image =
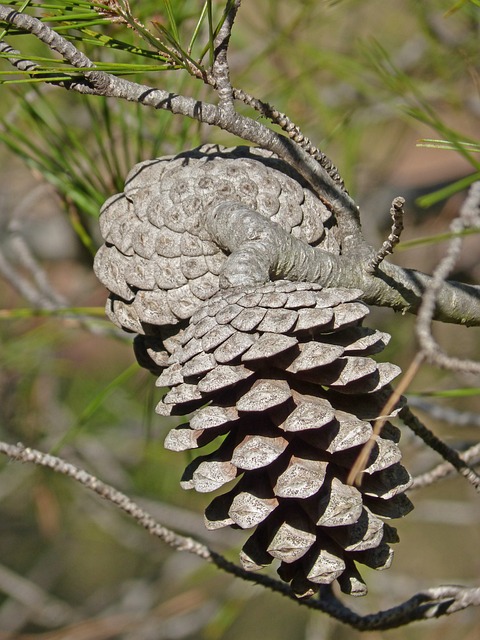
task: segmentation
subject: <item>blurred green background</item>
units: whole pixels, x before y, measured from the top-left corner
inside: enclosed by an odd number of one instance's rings
[[[97,226],[98,208],[108,196],[122,189],[124,175],[135,162],[210,142],[232,145],[240,142],[223,132],[162,112],[69,93],[49,85],[16,83],[0,85],[0,439],[57,453],[135,498],[165,525],[204,541],[234,561],[245,536],[236,531],[205,532],[201,515],[209,497],[182,491],[178,484],[187,456],[164,451],[161,443],[171,422],[154,415],[160,394],[152,377],[135,364],[129,336],[116,331],[102,315],[106,294],[92,273],[92,255],[100,241]],[[230,56],[233,84],[285,111],[317,145],[332,158],[361,208],[366,236],[378,247],[389,232],[388,206],[397,194],[408,198],[404,241],[393,261],[430,272],[446,248],[435,236],[446,233],[468,186],[480,170],[478,151],[480,112],[478,37],[480,29],[480,3],[447,1],[315,0],[245,0],[234,27]],[[360,633],[265,590],[229,577],[184,553],[173,553],[109,505],[72,482],[49,471],[1,459],[0,464],[0,639],[137,640],[241,640],[258,636],[266,640],[356,640]],[[397,525],[401,539],[392,568],[383,574],[365,570],[370,595],[347,603],[362,614],[398,604],[423,588],[448,583],[474,585],[480,573],[480,508],[473,489],[458,477],[413,493],[416,510]],[[462,427],[420,412],[430,426],[452,446],[465,447],[478,440],[479,416],[478,380],[424,366],[410,389],[416,399],[468,414]],[[365,640],[475,640],[480,637],[480,612],[472,608],[454,616],[392,631],[363,633]],[[171,31],[172,22],[187,42],[197,22],[201,4],[192,0],[160,2],[131,3],[133,12],[149,26],[153,19]],[[390,332],[393,339],[382,357],[407,368],[416,352],[412,318],[374,309],[368,324]],[[184,71],[153,71],[142,75],[142,82],[212,101],[212,92]],[[463,357],[480,356],[478,329],[436,325],[436,336],[450,353]],[[413,474],[428,470],[440,460],[405,430],[403,441],[406,463]],[[480,281],[478,234],[467,237],[455,277],[470,282]],[[106,64],[140,59],[98,44],[92,36],[87,51]],[[90,29],[146,49],[150,46],[121,25],[100,25]],[[11,36],[7,42],[33,56],[47,56],[46,49],[26,36]],[[417,146],[419,139],[446,139],[453,150]],[[209,37],[203,22],[196,47]],[[213,2],[214,19],[219,19],[223,3]],[[33,298],[43,307],[43,316],[33,309]],[[0,72],[12,69],[0,59]]]

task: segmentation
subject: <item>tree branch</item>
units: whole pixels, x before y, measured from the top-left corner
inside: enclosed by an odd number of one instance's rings
[[[374,274],[381,262],[385,259],[387,255],[392,254],[395,246],[399,243],[401,234],[404,228],[403,223],[404,212],[403,207],[405,200],[403,197],[397,197],[393,200],[390,212],[392,223],[391,231],[387,239],[377,253],[369,262],[366,268],[367,272]]]
[[[455,235],[450,241],[445,257],[440,262],[434,271],[429,285],[425,291],[419,311],[416,326],[416,332],[423,354],[430,363],[442,368],[469,373],[475,373],[480,374],[480,362],[450,357],[442,350],[432,335],[431,322],[435,312],[435,307],[440,297],[443,284],[453,269],[461,249],[463,239],[462,235]],[[471,187],[468,195],[460,211],[460,215],[450,224],[450,229],[453,234],[458,234],[468,228],[480,227],[480,182],[476,182]]]
[[[305,136],[297,125],[285,114],[279,111],[273,106],[266,102],[258,99],[244,91],[234,87],[233,92],[234,98],[241,101],[255,110],[285,131],[289,137],[300,146],[321,165],[332,179],[341,189],[345,191],[345,185],[336,166],[333,163],[324,153],[312,144],[308,137]]]
[[[234,21],[242,0],[232,0],[228,9],[225,18],[214,43],[214,59],[211,72],[214,80],[215,87],[219,97],[219,108],[229,119],[235,112],[233,91],[230,79],[230,73],[228,61],[228,48]]]
[[[438,348],[431,335],[429,326],[433,318],[470,325],[480,325],[480,288],[444,281],[453,264],[456,249],[452,249],[432,277],[381,262],[397,241],[400,226],[396,219],[388,240],[374,258],[361,233],[357,206],[344,189],[335,167],[330,166],[290,120],[266,105],[232,88],[230,81],[227,54],[231,28],[241,0],[234,0],[215,42],[215,57],[212,73],[220,100],[218,105],[202,102],[123,79],[96,69],[94,63],[71,43],[37,19],[0,4],[0,20],[32,34],[79,71],[82,77],[77,80],[65,73],[65,80],[52,79],[52,83],[85,94],[119,98],[196,119],[203,123],[216,126],[273,152],[299,172],[309,183],[320,199],[335,212],[342,242],[342,255],[337,256],[300,242],[255,212],[236,203],[226,203],[207,213],[207,225],[218,245],[231,252],[222,275],[224,284],[243,284],[247,281],[265,281],[265,275],[318,282],[325,286],[347,286],[363,289],[365,302],[421,313],[418,331],[424,351],[431,353]],[[32,449],[0,442],[0,452],[14,459],[46,467],[72,478],[126,513],[149,532],[175,549],[188,551],[231,574],[267,587],[291,599],[295,598],[289,586],[267,576],[246,571],[192,539],[178,534],[162,525],[127,496],[94,476],[57,457]],[[469,606],[480,604],[480,588],[454,587],[430,588],[394,608],[365,616],[358,615],[340,602],[329,587],[322,588],[320,600],[299,601],[301,605],[324,612],[359,630],[389,629],[420,620],[449,614]],[[408,409],[403,409],[400,416],[430,446],[438,452],[479,490],[480,476],[467,465],[467,455],[459,455],[428,431]],[[286,131],[290,139],[276,133],[252,119],[236,113],[233,107],[233,98],[241,99],[269,117]],[[40,68],[36,64],[22,57],[6,43],[1,42],[0,51],[10,54],[10,64],[30,74]],[[446,357],[444,361],[458,369],[459,365]],[[473,209],[470,202],[462,219]],[[478,211],[479,191],[474,208]],[[480,371],[469,364],[469,371]],[[421,305],[422,295],[428,301]],[[431,358],[436,364],[443,360]]]
[[[49,468],[62,475],[70,477],[82,485],[91,490],[126,513],[151,534],[165,542],[174,549],[190,552],[206,560],[211,561],[211,552],[207,547],[190,538],[175,533],[159,524],[145,511],[123,493],[103,482],[93,475],[58,457],[25,447],[21,444],[11,445],[0,441],[0,452],[8,456],[12,459]]]
[[[335,263],[336,256],[326,257],[328,278],[322,283],[326,286],[346,285],[361,288],[364,292],[364,301],[370,304],[390,307],[396,310],[417,313],[424,293],[430,286],[431,278],[413,270],[402,269],[387,263],[381,264],[374,276],[358,268],[359,263],[366,262],[371,258],[371,250],[363,241],[357,207],[352,199],[328,174],[311,155],[292,140],[277,134],[258,122],[236,113],[227,118],[218,106],[188,98],[119,78],[92,68],[94,64],[73,45],[37,19],[26,14],[21,14],[5,5],[0,5],[0,20],[31,33],[64,58],[69,63],[83,71],[84,80],[67,82],[65,87],[87,94],[120,98],[199,120],[204,123],[217,126],[273,152],[297,170],[309,183],[322,201],[335,211],[343,243],[342,250],[342,260]],[[434,318],[444,321],[472,325],[480,325],[480,287],[443,282],[437,301]]]
[[[429,471],[414,477],[412,485],[409,487],[409,491],[427,487],[442,479],[455,475],[456,471],[455,467],[450,462],[443,462]],[[466,450],[459,453],[459,458],[470,466],[478,464],[480,461],[480,444],[478,443]]]
[[[293,141],[272,131],[257,121],[234,112],[227,117],[222,109],[215,105],[129,81],[95,69],[92,61],[72,44],[39,20],[29,15],[19,13],[7,6],[0,4],[0,20],[34,35],[52,50],[60,54],[64,60],[82,71],[84,80],[64,84],[66,88],[85,94],[116,98],[170,111],[173,114],[182,115],[225,130],[232,134],[273,152],[293,167],[306,179],[320,199],[336,213],[340,233],[346,249],[356,246],[361,233],[358,208],[350,196],[339,186],[313,157]]]
[[[0,452],[13,460],[30,463],[49,468],[62,475],[68,476],[123,511],[151,534],[178,551],[186,551],[214,564],[226,572],[242,579],[261,585],[295,601],[302,606],[323,612],[340,621],[360,630],[377,630],[394,628],[408,624],[414,621],[447,615],[470,606],[480,605],[480,588],[475,588],[443,586],[429,589],[414,596],[407,601],[393,608],[368,615],[362,616],[349,609],[334,595],[329,586],[321,590],[319,599],[298,600],[286,583],[275,580],[267,575],[250,572],[227,560],[204,545],[190,538],[176,533],[160,524],[148,513],[127,496],[110,485],[103,482],[93,475],[62,459],[19,444],[15,445],[0,441]]]
[[[276,223],[269,220],[257,212],[237,202],[230,201],[221,204],[205,213],[205,224],[215,242],[224,250],[231,254],[226,261],[221,278],[221,286],[233,286],[265,282],[273,277],[301,281],[316,282],[326,287],[346,286],[364,291],[362,298],[366,303],[381,306],[386,306],[398,311],[416,313],[420,306],[423,294],[430,287],[431,277],[416,271],[399,267],[388,263],[381,263],[373,274],[362,268],[362,261],[358,254],[348,254],[336,255],[308,245],[295,238]],[[438,320],[480,326],[480,288],[453,282],[444,282],[439,292],[434,317]]]
[[[407,426],[431,448],[438,453],[457,470],[459,474],[466,478],[470,484],[474,487],[477,492],[480,492],[480,476],[467,463],[459,454],[458,452],[447,445],[433,434],[411,411],[407,405],[400,411],[399,416]]]

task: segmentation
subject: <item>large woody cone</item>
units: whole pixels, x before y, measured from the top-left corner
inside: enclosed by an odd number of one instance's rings
[[[204,213],[230,199],[254,209],[302,242],[339,255],[334,213],[311,191],[296,171],[267,151],[243,147],[231,149],[209,145],[172,157],[137,164],[128,175],[124,192],[109,199],[101,210],[100,225],[105,242],[95,258],[95,273],[110,292],[106,313],[119,326],[136,334],[135,351],[141,365],[160,375],[157,385],[171,388],[157,408],[162,415],[189,415],[191,420],[168,433],[165,446],[176,451],[199,448],[210,443],[209,454],[200,456],[188,466],[181,481],[183,488],[206,492],[224,488],[205,511],[208,528],[231,526],[254,530],[240,552],[243,566],[253,571],[276,561],[280,577],[300,596],[312,595],[322,584],[337,581],[344,592],[362,596],[367,589],[355,565],[362,564],[378,569],[387,568],[393,556],[389,544],[396,541],[396,531],[383,520],[403,516],[412,508],[404,493],[411,479],[400,463],[397,429],[388,422],[376,439],[359,488],[346,485],[346,479],[361,449],[372,435],[372,424],[381,413],[390,392],[389,383],[400,371],[393,364],[377,363],[368,356],[382,350],[389,336],[360,326],[369,309],[357,299],[362,292],[350,289],[324,289],[314,284],[277,281],[249,288],[219,290],[220,279],[227,257],[205,228]]]
[[[370,356],[384,348],[388,335],[360,326],[369,309],[356,299],[359,292],[346,289],[322,289],[318,285],[280,281],[249,289],[243,287],[218,292],[193,315],[187,329],[164,344],[171,352],[167,367],[159,377],[156,385],[171,388],[156,409],[162,415],[191,415],[189,422],[169,431],[165,447],[177,451],[199,448],[218,439],[218,447],[211,453],[196,458],[186,469],[181,482],[182,487],[208,493],[226,485],[227,492],[215,498],[205,512],[206,527],[213,529],[230,525],[246,529],[257,527],[244,546],[240,555],[243,566],[253,571],[279,559],[278,573],[301,597],[313,594],[323,584],[338,580],[342,590],[357,596],[366,593],[366,587],[356,567],[357,562],[380,570],[389,566],[393,555],[388,543],[397,542],[396,530],[383,520],[403,516],[413,507],[404,493],[411,479],[400,463],[397,429],[388,422],[376,440],[360,488],[346,485],[346,478],[361,449],[372,435],[372,424],[381,411],[390,392],[389,383],[400,371],[395,365],[375,362]],[[149,358],[157,358],[156,346],[146,338],[144,344]]]

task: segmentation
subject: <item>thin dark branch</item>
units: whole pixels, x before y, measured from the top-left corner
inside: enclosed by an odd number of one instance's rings
[[[471,485],[475,488],[477,492],[480,492],[480,476],[462,458],[457,451],[448,446],[430,431],[411,411],[407,405],[400,411],[399,416],[407,426],[431,448],[438,453],[457,470],[459,474],[466,478]]]

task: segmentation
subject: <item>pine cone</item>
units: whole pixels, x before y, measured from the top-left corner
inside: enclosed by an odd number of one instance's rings
[[[162,415],[191,415],[190,420],[169,432],[164,445],[175,452],[202,447],[218,439],[219,446],[212,452],[196,458],[186,469],[181,482],[182,487],[208,493],[237,481],[229,491],[215,498],[205,512],[206,527],[213,529],[230,525],[246,529],[257,527],[242,549],[240,557],[244,567],[253,571],[280,559],[279,574],[299,596],[310,596],[322,585],[337,580],[342,590],[353,595],[364,595],[367,589],[354,563],[361,563],[377,569],[388,568],[393,557],[389,544],[397,541],[396,531],[382,519],[404,516],[413,506],[404,494],[411,477],[400,464],[399,430],[388,422],[375,442],[360,488],[345,484],[349,470],[372,433],[372,423],[379,415],[390,392],[389,383],[400,371],[394,364],[377,363],[368,356],[382,350],[389,335],[360,326],[369,309],[357,299],[360,292],[349,289],[322,289],[319,285],[279,281],[252,288],[236,288],[218,292],[192,316],[189,326],[173,342],[166,339],[165,346],[171,350],[169,365],[156,381],[158,386],[171,388],[156,409]],[[155,349],[149,348],[149,356],[155,358]]]
[[[118,326],[138,334],[133,342],[139,364],[160,375],[157,386],[171,388],[156,409],[162,415],[191,415],[189,422],[170,431],[165,442],[168,449],[179,451],[210,445],[210,453],[200,456],[186,468],[181,485],[205,493],[226,486],[227,492],[214,498],[204,515],[208,529],[230,526],[254,530],[240,553],[242,566],[253,571],[279,560],[278,573],[301,598],[314,594],[320,586],[337,580],[343,592],[363,596],[367,589],[355,565],[360,563],[380,570],[389,566],[393,557],[389,544],[397,541],[396,530],[383,520],[403,516],[413,507],[404,493],[411,479],[400,463],[399,430],[387,421],[376,440],[359,488],[345,484],[347,476],[391,392],[390,382],[400,371],[395,365],[376,362],[368,356],[382,350],[390,336],[360,326],[369,309],[358,300],[361,291],[341,288],[322,289],[318,284],[280,281],[219,290],[219,277],[227,257],[212,240],[204,225],[204,212],[230,199],[251,207],[305,243],[339,254],[334,216],[290,167],[268,152],[259,149],[207,146],[178,156],[140,163],[128,174],[124,193],[109,199],[101,211],[100,226],[105,242],[95,258],[95,273],[110,291],[107,314]]]

